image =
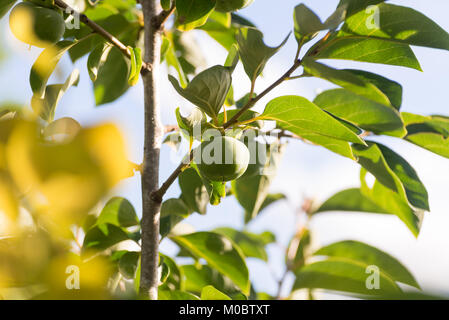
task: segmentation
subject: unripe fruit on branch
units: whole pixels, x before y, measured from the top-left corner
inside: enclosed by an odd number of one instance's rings
[[[56,43],[63,37],[65,30],[65,22],[61,14],[57,11],[53,9],[42,7],[30,2],[22,2],[15,6],[11,12],[9,20],[10,27],[12,32],[17,39],[33,46],[44,48]]]
[[[250,5],[253,1],[254,0],[217,0],[215,10],[221,12],[229,12],[236,11]]]
[[[220,181],[222,182],[234,180],[244,174],[248,166],[250,155],[248,148],[241,142],[234,138],[223,136],[213,138],[209,141],[202,143],[199,148],[195,150],[194,159],[201,174],[206,178],[212,181]]]

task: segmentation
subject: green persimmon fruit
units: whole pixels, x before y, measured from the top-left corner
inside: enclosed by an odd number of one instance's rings
[[[17,39],[33,46],[44,48],[56,43],[63,37],[65,30],[65,22],[61,14],[57,11],[53,9],[42,7],[30,2],[22,2],[15,6],[11,12],[9,20],[10,27],[12,32]]]
[[[218,137],[214,137],[210,140],[202,143],[199,148],[195,150],[194,159],[201,174],[206,178],[212,181],[220,181],[222,182],[234,180],[243,175],[247,168],[250,158],[250,154],[248,149],[245,144],[234,138],[225,136],[220,136]]]
[[[236,11],[250,5],[254,0],[217,0],[215,10],[221,12],[229,12]]]
[[[244,143],[247,147],[250,153],[250,159],[246,172],[239,178],[245,178],[263,174],[263,172],[267,164],[269,157],[269,145],[265,144],[252,140],[250,144],[246,139]]]

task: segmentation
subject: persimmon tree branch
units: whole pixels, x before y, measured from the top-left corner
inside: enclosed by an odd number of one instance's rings
[[[278,86],[290,77],[293,73],[295,71],[300,67],[302,62],[301,59],[296,59],[292,67],[286,72],[277,80],[267,88],[260,94],[255,97],[251,97],[245,106],[238,112],[227,122],[222,126],[226,129],[237,122],[240,116],[241,116],[248,110],[252,107],[261,99]]]
[[[131,58],[131,54],[127,46],[123,44],[120,40],[96,23],[88,18],[85,14],[78,12],[62,0],[55,0],[55,5],[62,9],[70,15],[79,17],[80,21],[90,28],[94,32],[101,36],[107,41],[119,49],[126,57]],[[152,66],[143,61],[141,73],[144,74],[152,69],[150,68]],[[160,28],[160,24],[158,28]]]
[[[142,75],[144,86],[144,131],[144,155],[141,174],[142,194],[142,216],[141,225],[142,231],[141,264],[140,292],[143,296],[155,301],[158,297],[159,274],[158,273],[159,251],[159,240],[160,216],[161,202],[154,200],[151,194],[159,188],[159,173],[160,151],[164,130],[163,126],[160,119],[159,86],[160,53],[161,49],[161,26],[153,22],[158,18],[158,8],[159,0],[145,0],[141,2],[144,21],[144,26],[145,52],[144,61],[150,66],[149,71]]]

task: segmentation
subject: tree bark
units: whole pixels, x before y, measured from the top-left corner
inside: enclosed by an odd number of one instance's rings
[[[152,300],[157,300],[158,296],[158,284],[159,280],[158,269],[158,255],[160,215],[161,201],[153,199],[152,193],[158,189],[159,181],[159,160],[163,134],[163,127],[160,120],[159,97],[158,91],[160,58],[161,36],[160,29],[155,22],[157,17],[158,10],[158,0],[140,0],[142,7],[144,18],[144,26],[145,48],[144,61],[151,67],[148,72],[143,73],[145,112],[144,119],[145,123],[144,154],[142,169],[142,220],[141,224],[142,230],[141,264],[140,294]]]

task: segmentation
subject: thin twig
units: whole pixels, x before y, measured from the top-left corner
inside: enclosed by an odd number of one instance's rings
[[[190,164],[193,159],[193,151],[191,151],[189,155],[189,160],[188,162],[182,161],[178,166],[173,172],[161,186],[158,190],[152,192],[151,196],[152,200],[160,203],[163,201],[163,197],[171,185],[175,182],[177,178]]]
[[[250,97],[250,98],[246,105],[227,122],[223,126],[225,129],[237,122],[240,116],[243,114],[253,106],[261,99],[284,81],[289,78],[292,74],[302,63],[301,59],[297,59],[291,68],[277,80],[260,94],[255,97]]]
[[[110,43],[119,49],[126,57],[131,58],[131,54],[127,46],[125,45],[113,35],[96,23],[88,18],[86,15],[78,12],[67,4],[62,0],[55,0],[55,5],[62,9],[67,13],[74,16],[78,16],[81,22],[88,26],[90,28],[96,33],[105,39]],[[151,67],[148,63],[143,62],[141,71],[143,74],[147,72],[151,71]]]

